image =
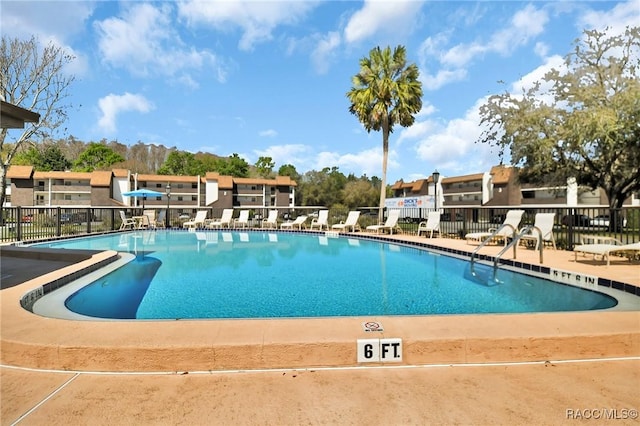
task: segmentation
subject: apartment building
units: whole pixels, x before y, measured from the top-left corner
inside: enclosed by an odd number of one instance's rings
[[[487,172],[451,177],[441,177],[437,185],[438,205],[443,207],[502,206],[523,206],[546,205],[568,206],[572,207],[605,205],[609,204],[605,193],[603,189],[592,190],[579,187],[570,179],[565,186],[542,186],[520,183],[517,168],[512,166],[496,165]],[[435,194],[432,176],[427,179],[422,179],[411,182],[397,181],[392,187],[394,197],[406,197]],[[624,204],[631,206],[640,205],[640,198],[634,195]]]
[[[166,206],[168,200],[171,207],[197,208],[202,207],[227,208],[239,207],[293,207],[294,203],[296,182],[285,176],[279,176],[273,179],[251,178],[237,178],[230,176],[222,176],[217,173],[208,173],[204,176],[174,176],[132,173],[130,170],[116,169],[110,171],[78,172],[66,172],[62,171],[40,172],[36,171],[30,166],[10,166],[7,175],[7,188],[5,206],[67,206],[77,207],[138,206],[144,202],[145,207]],[[138,197],[127,197],[124,192],[144,188],[161,193],[157,196],[147,197],[143,200]]]

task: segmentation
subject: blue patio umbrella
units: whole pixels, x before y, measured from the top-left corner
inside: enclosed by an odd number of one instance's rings
[[[122,195],[127,196],[139,197],[143,197],[142,209],[143,208],[144,210],[144,203],[147,196],[152,196],[156,197],[164,195],[164,193],[147,189],[146,188],[143,188],[132,191],[123,192]]]

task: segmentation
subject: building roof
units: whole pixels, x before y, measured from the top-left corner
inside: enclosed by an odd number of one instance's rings
[[[430,177],[427,179],[421,179],[411,182],[404,182],[402,179],[395,182],[391,188],[393,190],[409,189],[413,192],[420,192],[422,188],[428,184],[432,178]]]
[[[516,171],[514,167],[502,165],[492,166],[490,173],[492,176],[494,184],[508,184],[511,178]]]
[[[35,171],[33,177],[35,179],[66,179],[87,180],[91,180],[92,176],[92,172],[80,172],[58,171]]]
[[[442,183],[445,184],[458,183],[476,181],[482,181],[484,174],[482,173],[476,173],[478,174],[473,174],[460,176],[450,177],[442,179]]]
[[[236,184],[243,184],[247,185],[256,184],[278,186],[296,186],[297,184],[288,176],[278,176],[274,179],[260,178],[241,178],[233,177],[233,182]]]
[[[3,100],[0,100],[0,128],[24,128],[25,122],[39,122],[40,118],[40,114],[31,111],[12,104]]]
[[[112,171],[93,171],[92,174],[90,184],[95,187],[110,187],[112,179],[113,173]]]
[[[33,165],[32,167],[27,165],[23,166],[19,165],[13,165],[8,168],[7,174],[7,178],[12,179],[31,179],[33,175],[34,171]]]
[[[129,170],[125,169],[113,169],[113,175],[118,178],[127,177],[129,176]]]
[[[147,182],[151,181],[156,182],[180,182],[191,183],[198,182],[199,176],[168,175],[148,174],[138,174],[137,181],[143,181]]]

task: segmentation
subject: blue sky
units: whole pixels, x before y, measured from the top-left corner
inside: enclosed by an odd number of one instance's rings
[[[528,87],[552,67],[558,67],[584,29],[605,29],[617,31],[640,22],[640,0],[625,2],[599,1],[480,1],[196,1],[112,1],[94,2],[1,0],[0,27],[4,36],[27,38],[34,34],[43,45],[51,41],[64,47],[76,58],[66,71],[77,76],[68,99],[72,103],[66,132],[56,137],[72,135],[85,141],[116,140],[125,144],[154,143],[193,152],[203,151],[225,156],[237,153],[253,165],[260,156],[271,156],[277,165],[293,164],[300,173],[336,166],[345,174],[381,176],[382,162],[381,133],[367,133],[348,109],[346,93],[351,87],[351,77],[358,72],[359,61],[374,47],[405,45],[409,61],[418,64],[424,92],[423,108],[411,128],[396,127],[391,137],[387,181],[423,179],[437,169],[446,177],[485,171],[500,161],[495,149],[476,143],[480,133],[478,109],[491,94]]]

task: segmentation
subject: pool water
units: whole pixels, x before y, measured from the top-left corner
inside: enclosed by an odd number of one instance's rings
[[[481,282],[469,272],[469,262],[412,247],[362,239],[298,233],[215,231],[200,232],[160,231],[135,232],[47,243],[46,247],[116,250],[135,254],[134,260],[74,293],[64,302],[71,311],[93,317],[131,319],[265,318],[499,313],[549,312],[603,309],[615,306],[617,300],[607,295],[505,270],[499,270],[495,280]]]

